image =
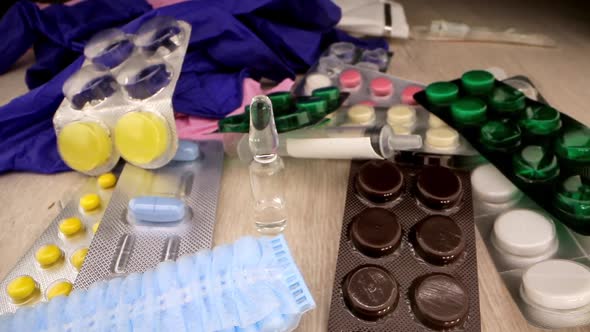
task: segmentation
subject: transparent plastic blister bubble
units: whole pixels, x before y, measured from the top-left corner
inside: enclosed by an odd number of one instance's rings
[[[101,224],[101,220],[110,200],[115,183],[111,180],[105,181],[105,176],[116,179],[113,174],[100,176],[98,182],[96,178],[89,179],[63,208],[32,246],[0,283],[0,314],[15,312],[19,308],[26,307],[50,300],[59,296],[68,296],[73,287],[75,279],[84,263],[87,252],[94,235]]]
[[[75,288],[87,288],[94,282],[124,275],[135,272],[142,272],[155,267],[160,261],[173,260],[182,255],[211,247],[221,175],[223,159],[223,150],[222,143],[217,141],[187,141],[182,144],[191,143],[198,146],[199,154],[192,154],[195,159],[179,158],[156,170],[143,169],[127,163],[122,172],[110,204],[102,219],[101,225],[106,225],[102,231],[98,233],[92,243],[86,263],[75,282]]]
[[[575,233],[545,211],[524,194],[513,184],[492,164],[484,164],[475,168],[470,175],[474,196],[475,224],[502,279],[525,318],[532,324],[540,327],[553,329],[586,325],[590,323],[590,237]],[[559,285],[569,285],[569,289],[562,289]],[[575,304],[563,306],[567,302]]]
[[[171,99],[179,76],[188,44],[191,28],[188,23],[168,17],[157,16],[143,24],[134,36],[117,29],[110,29],[99,33],[89,41],[85,49],[86,62],[84,66],[64,83],[63,90],[65,98],[56,113],[53,120],[58,140],[58,149],[63,160],[75,170],[92,176],[111,170],[120,157],[139,167],[150,169],[161,167],[172,159],[176,151],[178,142]]]
[[[371,127],[389,125],[396,135],[419,135],[424,143],[422,147],[411,151],[420,153],[433,154],[473,156],[478,154],[463,137],[455,130],[451,128],[444,122],[417,104],[413,98],[414,94],[422,90],[424,85],[368,69],[344,64],[341,60],[327,62],[328,59],[321,59],[316,68],[312,68],[295,89],[295,93],[315,96],[323,90],[332,87],[337,87],[343,92],[350,93],[341,108],[327,117],[331,120],[325,125],[330,126],[358,126]]]
[[[480,331],[477,265],[471,191],[468,173],[458,172],[439,166],[403,166],[388,160],[373,161],[352,161],[350,171],[328,327],[328,331]]]
[[[491,73],[483,70],[473,70],[463,74],[461,78],[453,81],[443,81],[430,84],[425,90],[415,95],[416,100],[453,127],[483,156],[493,164],[512,182],[540,206],[571,229],[581,234],[590,235],[590,213],[589,215],[590,198],[587,180],[590,170],[590,129],[576,120],[548,105],[529,80],[521,76],[508,79],[506,83],[497,81]],[[534,92],[537,100],[526,97]]]
[[[336,59],[344,64],[362,66],[360,67],[371,68],[377,71],[385,72],[393,55],[394,54],[385,49],[379,48],[370,50],[356,47],[353,43],[347,42],[338,42],[330,45],[320,59],[320,64],[323,59]]]

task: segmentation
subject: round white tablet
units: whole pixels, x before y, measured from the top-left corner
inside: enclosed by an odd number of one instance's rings
[[[580,263],[566,260],[548,260],[536,264],[527,269],[524,273],[522,279],[522,290],[527,299],[540,306],[547,308],[561,310],[570,310],[590,305],[590,268]]]
[[[398,126],[402,126],[411,127],[415,123],[416,117],[416,112],[414,108],[406,105],[397,105],[389,108],[387,112],[387,123],[393,127]]]
[[[375,112],[373,107],[366,105],[361,104],[357,104],[349,108],[348,113],[348,117],[350,121],[355,124],[365,124],[369,123],[373,120],[375,116]]]
[[[459,144],[459,136],[456,130],[446,127],[441,127],[439,128],[431,128],[426,131],[426,144],[432,148],[436,149],[445,150],[452,150],[456,148]]]
[[[331,79],[326,75],[318,73],[315,73],[308,75],[305,82],[304,91],[306,95],[311,95],[313,91],[313,90],[321,88],[328,87],[333,85]]]
[[[517,187],[513,184],[495,167],[491,164],[486,164],[478,167],[471,173],[471,181],[474,194],[481,200],[488,203],[497,204],[503,204],[520,198],[521,194]]]
[[[522,209],[516,209],[504,213],[497,217],[494,223],[492,240],[494,245],[510,254],[529,257],[534,256],[541,255],[555,248],[556,238],[556,230],[553,221],[544,215],[532,210]]]
[[[439,118],[433,114],[429,114],[428,124],[430,128],[438,128],[445,127],[448,125],[444,122]]]

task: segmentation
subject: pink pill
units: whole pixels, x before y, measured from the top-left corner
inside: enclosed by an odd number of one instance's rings
[[[374,96],[379,97],[387,97],[393,94],[393,90],[394,90],[392,82],[388,79],[386,78],[380,77],[372,80],[370,84],[371,91]]]
[[[362,101],[357,104],[360,104],[373,107],[377,105],[376,104],[374,101],[368,100],[364,100],[366,101]]]
[[[359,71],[355,69],[350,69],[346,70],[341,73],[339,78],[340,84],[343,88],[348,89],[355,89],[359,87],[360,87],[362,79],[361,75]]]
[[[409,105],[415,105],[418,103],[414,100],[413,96],[414,94],[423,90],[423,88],[418,86],[407,86],[402,92],[401,99],[402,97],[402,103]]]

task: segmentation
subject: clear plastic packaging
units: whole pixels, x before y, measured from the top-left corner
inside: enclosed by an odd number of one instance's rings
[[[53,122],[58,139],[58,149],[63,160],[74,170],[91,175],[107,172],[114,167],[120,157],[137,166],[150,169],[161,167],[173,159],[178,143],[171,99],[180,73],[191,29],[190,24],[168,17],[158,16],[144,23],[133,36],[116,29],[111,29],[100,32],[89,41],[85,49],[86,62],[82,69],[73,75],[64,83],[63,90],[65,98],[55,114]]]
[[[106,175],[97,178],[90,178],[63,208],[37,240],[0,283],[0,315],[13,312],[20,308],[34,305],[62,295],[67,296],[73,288],[74,281],[84,263],[91,242],[112,196],[114,183],[104,181],[105,176],[113,178],[114,174]]]

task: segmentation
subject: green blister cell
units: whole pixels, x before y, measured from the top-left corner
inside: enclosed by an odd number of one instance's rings
[[[560,113],[555,109],[546,105],[537,105],[533,106],[527,106],[523,114],[523,118],[519,122],[521,127],[528,133],[536,135],[548,135],[557,132],[561,127]]]
[[[556,152],[559,157],[569,160],[579,162],[590,162],[590,129],[586,127],[579,126],[565,130],[557,139],[556,144]]]
[[[296,101],[296,107],[299,112],[304,112],[309,113],[310,117],[314,120],[320,119],[324,117],[328,114],[328,103],[327,99],[319,97],[298,97]]]
[[[339,104],[340,94],[340,90],[336,87],[326,87],[322,88],[316,89],[312,92],[312,96],[327,99],[328,113],[333,111],[337,109]]]
[[[489,97],[489,102],[496,112],[500,114],[508,116],[517,115],[523,110],[525,106],[526,96],[521,92],[509,86],[505,85],[499,85],[494,87]]]
[[[488,149],[494,151],[508,152],[514,150],[520,146],[521,142],[521,131],[518,126],[508,121],[495,121],[490,121],[483,125],[480,130],[480,142]]]
[[[220,132],[234,132],[245,133],[249,131],[249,112],[241,114],[238,115],[230,116],[220,120],[218,126]]]
[[[556,200],[555,202],[556,206],[564,212],[578,219],[586,219],[590,218],[590,184],[579,175],[575,175],[568,178],[560,184],[556,193]]]
[[[540,146],[532,145],[525,147],[513,156],[513,166],[515,174],[521,179],[529,183],[534,183],[550,181],[557,177],[559,174],[559,166],[556,157],[548,150]]]
[[[486,121],[486,115],[487,105],[480,99],[476,97],[465,97],[456,101],[451,104],[451,114],[454,120],[457,124],[466,126],[473,125],[479,125]]]
[[[459,94],[459,89],[456,84],[449,82],[436,82],[427,86],[425,90],[426,95],[429,102],[434,105],[441,106],[447,105],[451,103],[457,99]]]
[[[494,76],[490,73],[486,71],[482,70],[472,70],[474,71],[469,71],[463,74],[461,78],[461,82],[463,87],[468,93],[473,94],[487,94],[493,89],[495,80]]]
[[[283,114],[291,112],[293,109],[293,97],[290,92],[285,91],[281,92],[276,92],[268,94],[267,96],[271,101],[273,108],[273,113],[278,115],[279,114]]]

